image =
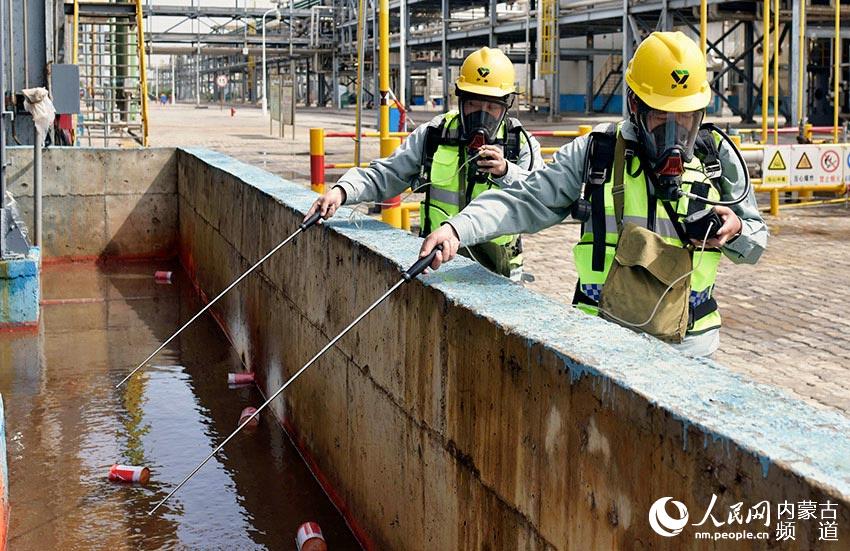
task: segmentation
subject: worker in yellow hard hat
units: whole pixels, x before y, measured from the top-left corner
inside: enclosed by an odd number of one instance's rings
[[[482,195],[426,238],[421,250],[422,257],[441,244],[432,267],[454,258],[459,246],[468,246],[506,234],[535,232],[558,223],[570,214],[582,222],[581,238],[572,251],[578,274],[573,303],[579,309],[665,340],[690,355],[709,356],[719,345],[720,316],[714,294],[717,271],[722,255],[737,263],[755,263],[766,246],[768,231],[758,211],[745,164],[736,146],[718,127],[702,123],[711,95],[704,55],[694,41],[680,32],[653,32],[638,47],[626,70],[628,120],[596,127],[590,135],[580,137],[558,150],[552,164],[535,171],[510,188]]]
[[[484,47],[475,51],[465,59],[455,84],[459,108],[436,117],[411,133],[390,157],[374,161],[366,168],[353,168],[346,172],[331,189],[315,201],[307,216],[320,209],[324,218],[332,217],[340,205],[382,200],[398,195],[409,187],[425,194],[420,206],[420,234],[426,235],[452,217],[477,196],[490,189],[502,189],[525,177],[531,170],[543,165],[538,142],[525,131],[518,120],[507,116],[515,94],[515,72],[511,62],[501,50]],[[521,277],[522,245],[519,235],[507,235],[485,241],[467,249],[467,254],[494,272],[516,280]]]

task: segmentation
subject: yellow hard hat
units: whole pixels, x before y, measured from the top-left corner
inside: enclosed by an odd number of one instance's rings
[[[501,50],[484,47],[469,55],[464,61],[461,67],[460,74],[456,81],[457,90],[478,95],[500,98],[515,92],[515,72],[512,62]]]
[[[629,63],[625,75],[626,84],[650,108],[671,112],[683,112],[694,111],[706,108],[711,98],[711,89],[708,81],[705,57],[697,44],[682,32],[654,32],[641,42]]]

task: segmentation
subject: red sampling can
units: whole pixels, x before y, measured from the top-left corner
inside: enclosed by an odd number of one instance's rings
[[[139,483],[144,485],[148,483],[150,478],[150,471],[147,467],[131,466],[113,464],[109,471],[108,477],[109,481],[124,482]]]
[[[327,546],[320,527],[316,522],[306,522],[299,527],[296,537],[296,543],[298,551],[327,551]]]

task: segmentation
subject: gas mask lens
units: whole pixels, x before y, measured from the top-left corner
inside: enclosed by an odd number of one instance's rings
[[[647,154],[653,162],[658,163],[674,151],[678,151],[686,162],[693,158],[694,144],[703,116],[703,110],[688,112],[670,112],[648,109],[641,117],[646,137],[645,145]]]
[[[484,134],[487,143],[494,143],[498,130],[507,112],[507,104],[500,101],[493,101],[476,98],[463,98],[460,100],[461,120],[464,137],[470,139],[477,134]]]

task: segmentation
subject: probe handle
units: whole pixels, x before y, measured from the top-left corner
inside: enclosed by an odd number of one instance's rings
[[[316,223],[321,217],[321,211],[317,211],[312,215],[305,221],[300,224],[299,228],[303,231],[307,229]]]
[[[408,270],[404,272],[403,277],[406,282],[411,280],[423,272],[431,263],[434,259],[438,251],[442,251],[442,245],[438,245],[425,257],[423,257],[416,261]]]

